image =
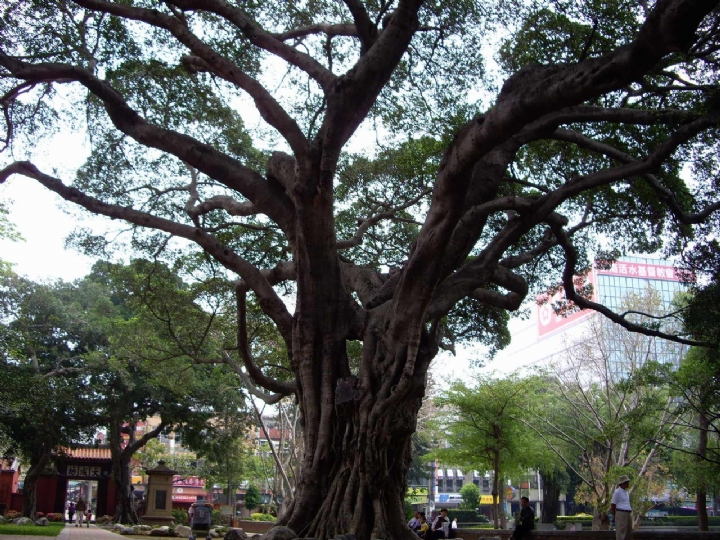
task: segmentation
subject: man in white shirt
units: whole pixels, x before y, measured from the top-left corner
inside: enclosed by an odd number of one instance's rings
[[[616,540],[630,540],[632,533],[632,511],[628,489],[630,482],[628,475],[621,475],[618,480],[618,487],[613,494],[611,502],[611,511],[615,522]]]

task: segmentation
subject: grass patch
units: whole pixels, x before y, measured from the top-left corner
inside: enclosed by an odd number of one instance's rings
[[[40,536],[56,537],[64,529],[65,525],[64,523],[50,523],[46,526],[39,526],[32,524],[26,525],[4,524],[0,524],[0,535],[17,535]]]

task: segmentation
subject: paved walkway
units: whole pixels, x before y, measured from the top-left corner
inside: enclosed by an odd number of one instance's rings
[[[114,533],[91,524],[89,528],[87,526],[77,527],[71,524],[67,524],[61,532],[56,538],[58,540],[119,540],[126,537],[122,537],[118,534]],[[25,535],[8,535],[0,534],[0,540],[52,540],[54,537]]]

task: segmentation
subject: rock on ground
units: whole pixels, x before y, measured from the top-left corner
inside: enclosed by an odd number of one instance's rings
[[[244,540],[248,538],[248,535],[244,532],[242,528],[232,528],[224,535],[223,540]]]
[[[283,526],[275,526],[263,535],[259,537],[259,540],[294,540],[299,537],[293,530],[287,527]]]
[[[179,525],[175,527],[175,534],[180,537],[187,538],[189,537],[191,532],[191,528],[189,526],[183,525]]]

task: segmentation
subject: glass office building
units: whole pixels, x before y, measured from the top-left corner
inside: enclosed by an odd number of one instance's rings
[[[673,317],[664,317],[675,310],[674,304],[677,294],[686,289],[679,271],[666,261],[642,257],[624,257],[608,267],[597,265],[584,277],[585,283],[592,285],[593,300],[618,313],[633,311],[648,313],[651,317],[630,314],[627,318],[637,323],[653,325],[670,332],[678,323]],[[606,355],[608,364],[613,373],[620,376],[650,360],[671,364],[677,367],[687,348],[666,340],[629,332],[593,311],[579,311],[566,316],[557,315],[552,308],[553,304],[562,299],[562,293],[557,293],[554,297],[537,308],[537,343],[548,345],[547,350],[553,350],[550,344],[571,336],[578,336],[589,327],[590,317],[598,317],[601,322],[603,338],[602,354]]]
[[[512,342],[506,350],[500,352],[490,366],[505,372],[510,372],[527,367],[552,364],[556,366],[573,342],[586,338],[594,321],[600,321],[607,336],[604,340],[603,353],[607,352],[609,368],[619,376],[627,372],[626,367],[651,359],[677,366],[686,352],[686,348],[669,341],[629,332],[612,323],[603,316],[589,310],[575,312],[565,316],[556,314],[552,304],[562,300],[563,294],[559,292],[545,302],[534,306],[528,319],[511,321]],[[594,267],[584,278],[593,288],[593,300],[619,313],[626,311],[632,301],[645,302],[644,308],[659,316],[673,311],[673,301],[678,293],[686,289],[678,271],[670,262],[655,258],[628,256],[606,268]],[[661,319],[644,319],[644,323],[662,324],[666,328],[674,322],[671,318]]]
[[[608,269],[594,269],[598,301],[617,313],[633,310],[643,311],[656,317],[634,317],[633,322],[652,324],[669,332],[678,331],[679,322],[673,317],[664,317],[676,310],[675,302],[677,295],[687,289],[679,272],[668,262],[656,259],[636,257],[627,257],[615,263]],[[653,360],[663,363],[671,363],[676,369],[686,351],[687,347],[666,340],[639,335],[629,338],[625,329],[612,328],[617,326],[605,319],[602,324],[606,330],[610,368],[617,374],[623,374],[629,362],[641,364],[646,360]],[[635,351],[628,351],[628,342],[633,343]],[[633,319],[632,314],[628,318]]]

